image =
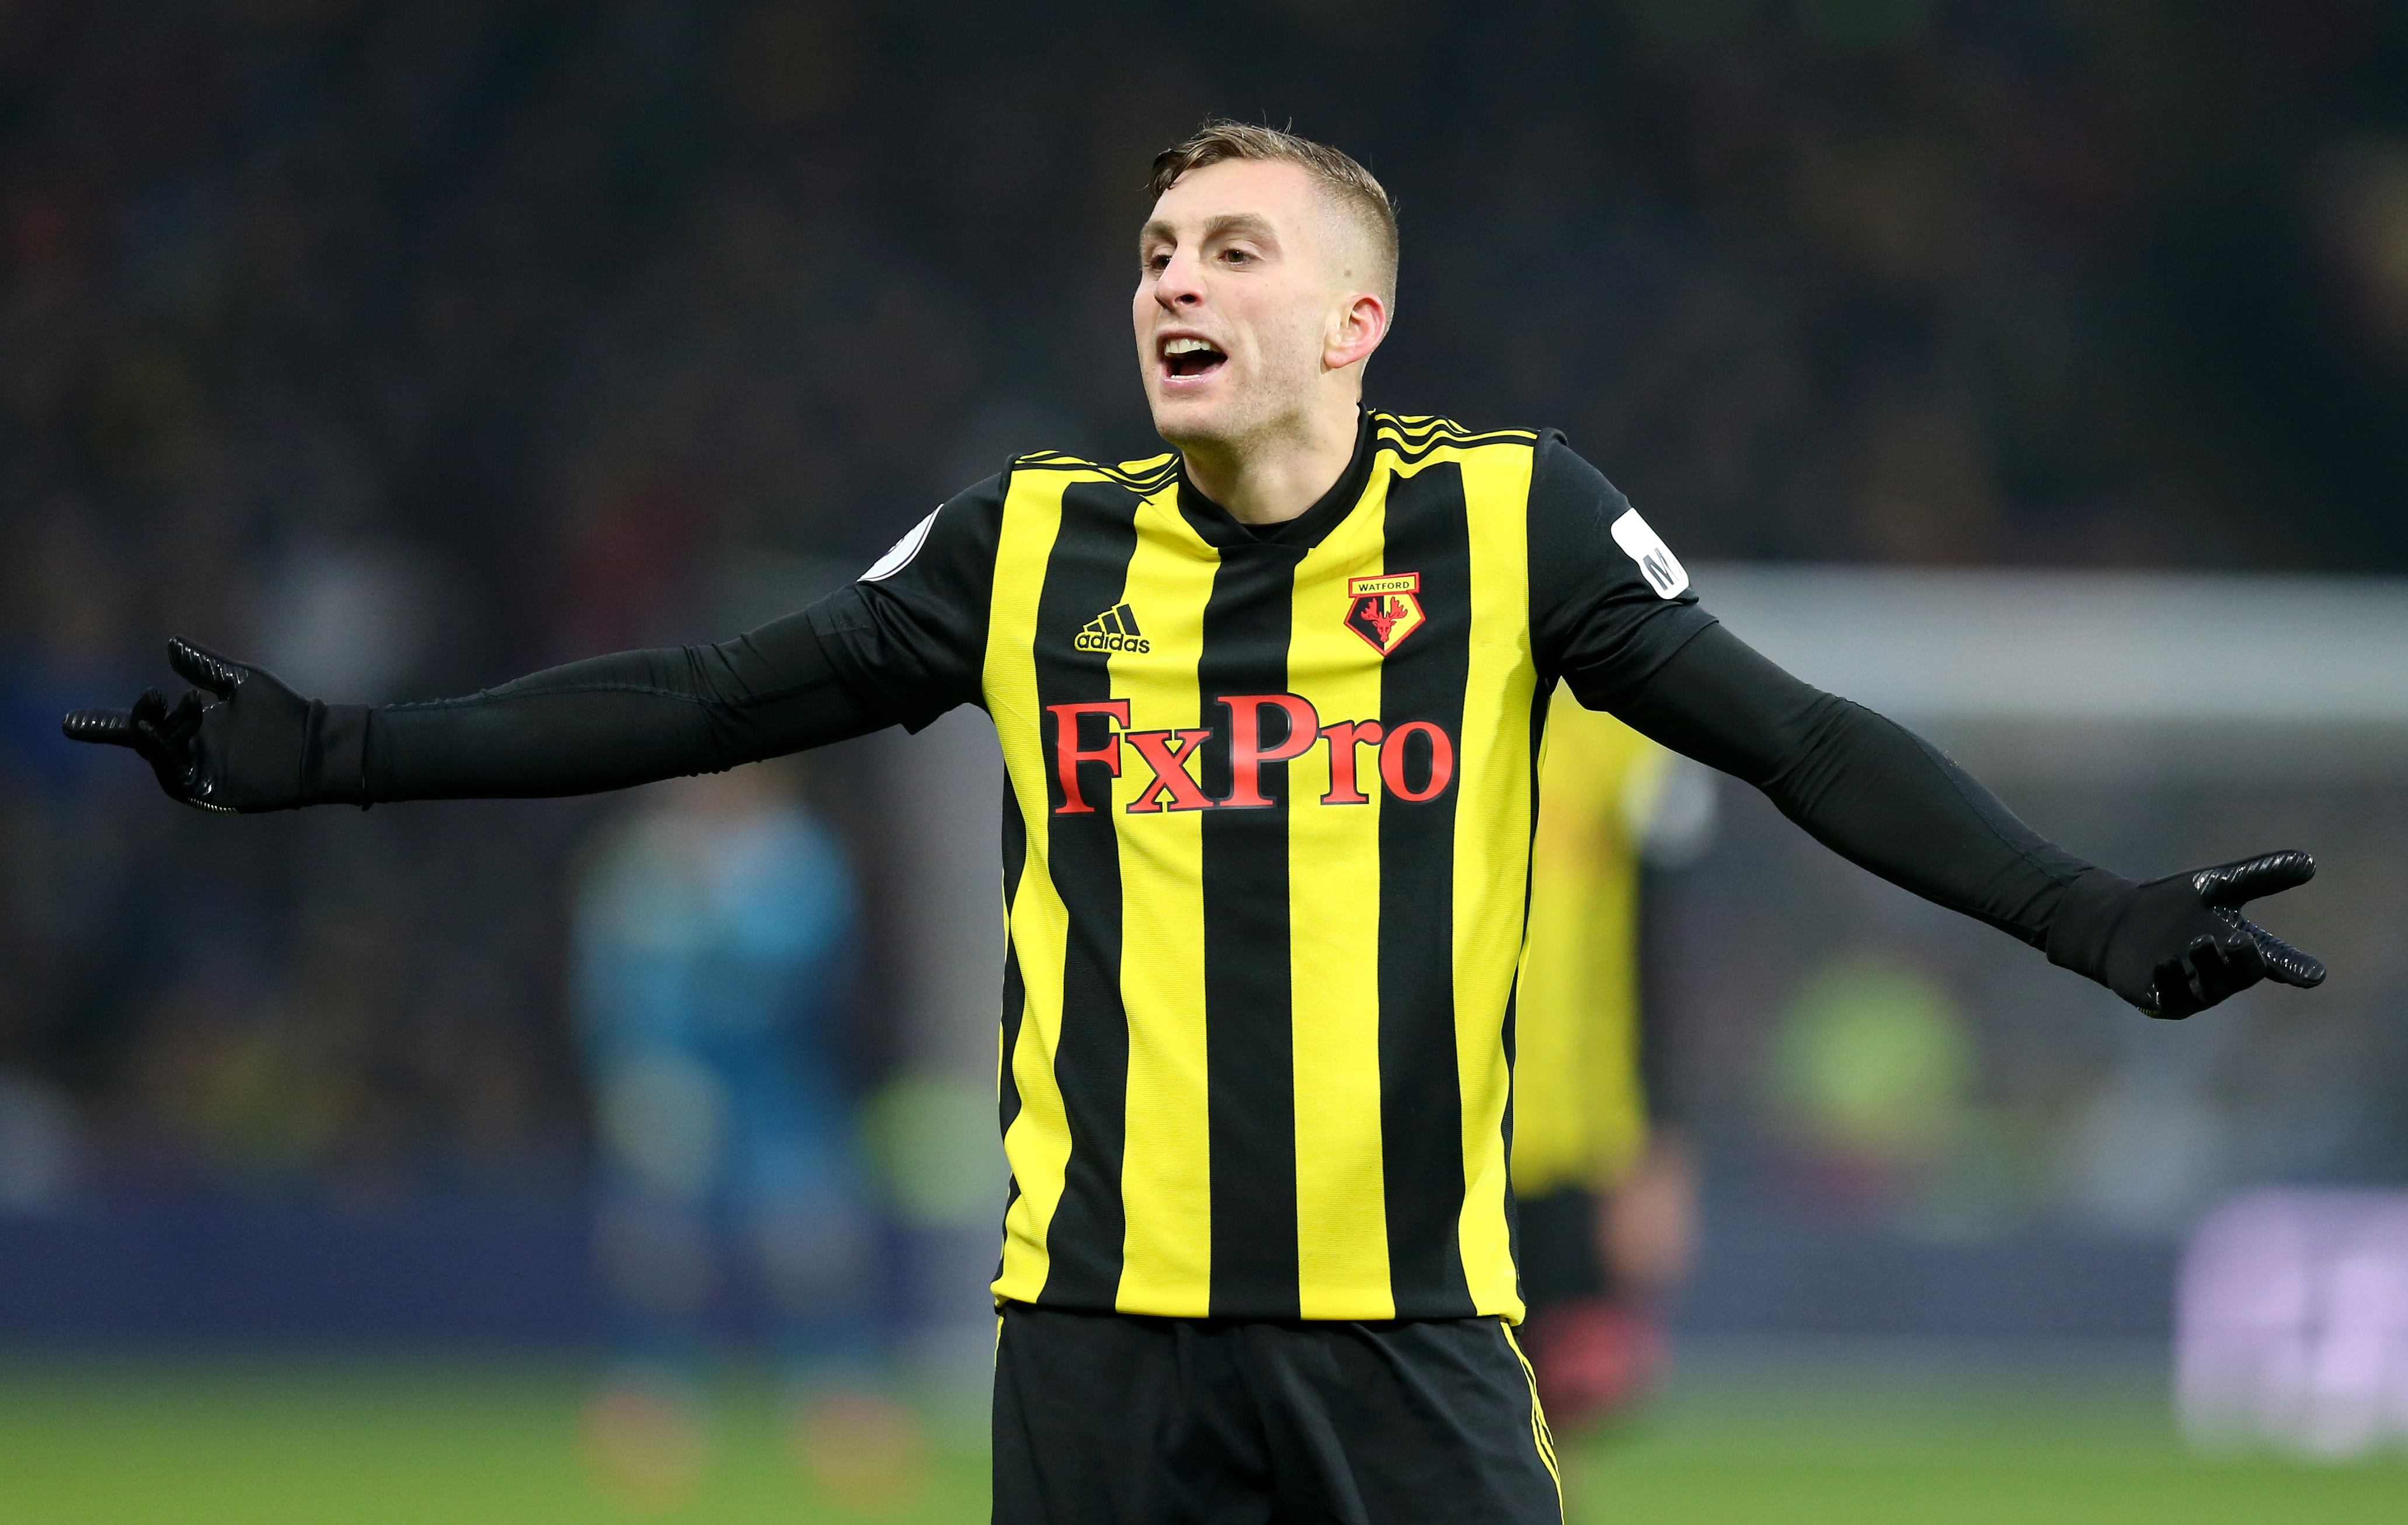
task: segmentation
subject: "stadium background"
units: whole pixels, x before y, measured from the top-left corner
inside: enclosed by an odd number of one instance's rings
[[[584,1238],[590,1125],[565,1009],[566,876],[621,800],[321,812],[233,826],[165,806],[140,768],[60,741],[59,711],[157,681],[161,636],[180,631],[338,699],[432,697],[601,648],[724,634],[864,565],[936,499],[1029,447],[1133,456],[1154,449],[1127,365],[1125,249],[1147,157],[1210,111],[1271,118],[1359,154],[1402,203],[1401,323],[1370,374],[1378,402],[1568,430],[1693,562],[2401,576],[2408,562],[2408,13],[2373,1],[1640,0],[1584,7],[1338,0],[1219,7],[241,1],[214,4],[0,3],[0,1465],[22,1518],[608,1518],[575,1474],[571,1418],[597,1312]],[[2337,969],[2316,999],[2253,998],[2182,1030],[2147,1027],[1995,938],[1856,881],[1727,791],[1717,838],[1681,876],[1664,950],[1709,1170],[1707,1257],[1682,1317],[1689,1376],[1652,1428],[1583,1454],[1575,1485],[1625,1518],[2381,1518],[2408,1497],[2400,1469],[2186,1461],[2166,1417],[2164,1354],[2176,1244],[2205,1210],[2256,1182],[2401,1184],[2408,1177],[2402,778],[2386,763],[2203,771],[2157,732],[2002,777],[2011,801],[2074,848],[2146,873],[2294,840],[2325,855],[2328,877],[2273,919]],[[959,725],[926,747],[873,737],[819,759],[810,788],[855,845],[866,916],[848,1057],[887,1168],[891,1307],[945,1441],[929,1518],[975,1518],[976,1282],[996,1201],[985,1102],[986,799],[945,782],[978,745]],[[703,1518],[802,1506],[766,1438],[733,1418]],[[1814,1078],[1865,1056],[1889,1065],[1870,1129]]]

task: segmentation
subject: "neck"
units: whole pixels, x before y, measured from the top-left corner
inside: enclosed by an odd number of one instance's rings
[[[1342,477],[1353,457],[1357,438],[1359,411],[1356,398],[1340,398],[1263,434],[1236,440],[1192,441],[1180,447],[1184,469],[1192,485],[1243,524],[1265,525],[1283,522],[1303,515]]]

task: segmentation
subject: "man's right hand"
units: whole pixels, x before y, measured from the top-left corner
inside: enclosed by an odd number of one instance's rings
[[[158,689],[146,690],[130,710],[86,708],[67,713],[62,728],[70,740],[129,747],[150,763],[166,793],[173,799],[209,811],[251,813],[361,796],[360,750],[365,731],[364,711],[332,712],[323,705],[304,699],[263,669],[222,658],[179,636],[169,640],[169,666],[192,687],[172,708]]]

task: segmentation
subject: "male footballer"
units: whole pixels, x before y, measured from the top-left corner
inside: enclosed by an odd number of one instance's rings
[[[266,672],[173,640],[170,664],[201,692],[69,715],[67,734],[140,751],[173,798],[213,810],[587,792],[728,767],[978,705],[993,717],[1007,763],[1000,1114],[1011,1175],[996,1295],[994,1517],[1003,1522],[1542,1521],[1560,1517],[1552,1445],[1512,1332],[1521,1315],[1508,1184],[1512,1029],[1540,737],[1556,682],[1668,747],[1747,780],[1829,848],[1896,884],[2010,933],[2157,1017],[2184,1018],[2264,978],[2313,987],[2322,966],[2243,919],[2243,902],[2307,880],[2312,860],[2287,851],[2136,885],[2046,843],[1942,755],[1897,725],[1777,669],[1700,609],[1680,563],[1607,479],[1552,432],[1486,431],[1363,407],[1363,370],[1390,326],[1398,255],[1393,207],[1376,180],[1340,151],[1262,127],[1215,122],[1155,160],[1131,307],[1141,378],[1168,455],[1114,466],[1038,452],[948,501],[846,591],[730,642],[580,661],[459,700],[370,708],[305,700]]]

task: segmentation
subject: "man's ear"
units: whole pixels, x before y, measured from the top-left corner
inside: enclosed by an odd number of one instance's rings
[[[1374,292],[1355,292],[1335,315],[1325,338],[1324,368],[1338,371],[1367,360],[1384,338],[1389,322],[1386,303]]]

